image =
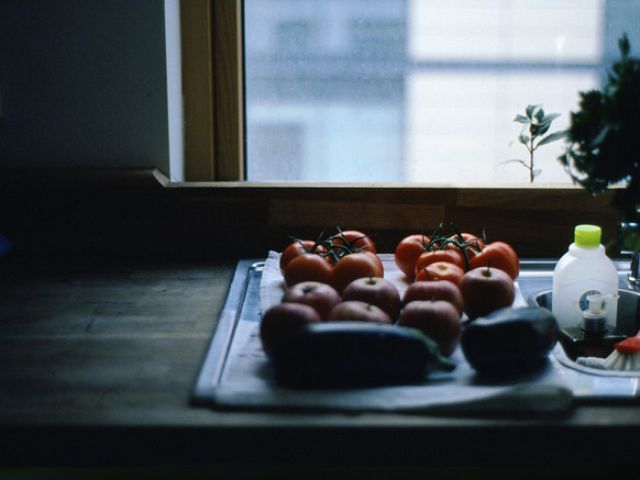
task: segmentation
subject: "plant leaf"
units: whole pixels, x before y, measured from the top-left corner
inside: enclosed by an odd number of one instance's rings
[[[640,233],[636,230],[629,231],[624,231],[622,234],[622,239],[623,243],[622,244],[623,248],[631,251],[636,252],[640,251]]]
[[[535,112],[540,106],[541,105],[528,105],[525,110],[525,111],[527,118],[532,119]]]
[[[540,136],[545,134],[549,129],[551,125],[550,121],[549,123],[544,123],[540,124],[539,128],[537,131],[537,136]]]
[[[524,161],[519,159],[510,159],[505,161],[499,162],[499,165],[502,165],[512,163],[518,163],[526,167],[527,168],[529,168],[528,164]]]
[[[567,134],[567,130],[565,130],[561,131],[555,132],[543,138],[537,143],[536,148],[542,145],[547,144],[560,139],[565,138]]]
[[[530,138],[529,136],[524,134],[520,134],[518,138],[518,139],[520,142],[521,143],[528,146],[529,142],[530,142]]]
[[[518,114],[514,119],[514,122],[517,122],[523,124],[529,124],[530,122],[530,120],[526,117],[522,115]]]
[[[591,141],[590,146],[593,148],[600,146],[602,143],[606,138],[611,128],[610,125],[605,125],[599,132],[597,136]]]
[[[630,46],[628,38],[626,33],[624,33],[622,37],[619,39],[618,44],[621,55],[624,58],[628,56],[630,52]]]
[[[558,159],[563,166],[568,167],[569,165],[569,158],[567,154],[565,153],[558,157]]]
[[[543,123],[550,123],[554,120],[561,116],[561,114],[557,113],[553,113],[545,116],[544,117],[541,121]]]
[[[542,170],[540,169],[535,169],[532,171],[532,175],[534,179],[539,176],[542,172]]]
[[[535,113],[535,117],[538,121],[539,122],[543,122],[545,116],[544,111],[542,108],[538,108],[540,109]]]

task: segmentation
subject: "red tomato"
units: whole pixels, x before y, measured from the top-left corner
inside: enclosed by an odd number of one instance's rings
[[[352,252],[367,251],[371,252],[375,254],[377,251],[374,243],[370,237],[366,234],[356,230],[351,230],[341,231],[340,229],[338,233],[330,237],[331,249],[335,250],[339,256],[350,251]],[[340,248],[343,246],[347,248]]]
[[[343,256],[335,265],[328,283],[334,287],[340,294],[345,287],[355,279],[366,277],[383,277],[384,273],[383,266],[376,254],[369,252],[358,252]]]
[[[504,242],[496,241],[488,244],[476,255],[470,259],[470,268],[473,269],[480,267],[487,266],[499,269],[504,271],[514,280],[518,277],[520,269],[520,264],[518,256],[511,246]]]
[[[285,282],[288,287],[303,281],[315,281],[324,283],[328,283],[333,272],[334,268],[323,256],[311,253],[304,253],[292,259],[288,264],[284,270],[284,276]]]
[[[409,278],[413,278],[415,274],[415,267],[416,261],[420,255],[427,251],[427,247],[430,241],[429,237],[422,234],[413,234],[406,237],[397,244],[395,251],[395,262],[399,269]]]
[[[485,245],[484,241],[475,235],[468,233],[461,233],[460,235],[456,234],[449,236],[446,244],[444,248],[457,251],[461,253],[463,248],[467,255],[468,259],[469,259],[479,252]]]
[[[296,240],[285,248],[281,256],[279,266],[283,271],[292,259],[304,253],[321,253],[326,252],[326,248],[312,240]]]
[[[464,270],[455,264],[446,262],[434,262],[417,271],[416,278],[417,281],[430,280],[446,280],[450,281],[456,285],[459,286],[464,274]]]
[[[382,276],[384,272],[384,269],[383,264],[380,258],[377,254],[372,254],[380,272],[381,272],[381,275],[379,276]]]
[[[463,255],[460,250],[446,249],[444,250],[436,250],[422,253],[415,262],[415,271],[418,272],[428,265],[437,262],[446,262],[451,263],[463,269],[465,268],[465,263]]]

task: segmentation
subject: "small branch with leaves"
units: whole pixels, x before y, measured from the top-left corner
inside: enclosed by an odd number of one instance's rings
[[[545,114],[542,105],[528,105],[525,110],[525,115],[517,114],[514,121],[523,125],[523,129],[518,137],[518,141],[526,147],[529,154],[528,162],[518,159],[510,160],[504,163],[509,163],[513,162],[521,164],[529,171],[529,177],[531,184],[542,171],[535,168],[534,157],[534,152],[541,146],[566,137],[566,131],[558,131],[544,136],[549,130],[553,121],[561,115],[557,113]]]

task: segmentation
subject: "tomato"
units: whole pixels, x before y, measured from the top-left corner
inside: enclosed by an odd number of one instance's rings
[[[334,287],[340,294],[346,286],[354,280],[364,277],[384,277],[384,270],[381,262],[377,255],[373,253],[364,251],[350,254],[344,256],[336,263],[334,267],[328,283]]]
[[[380,276],[382,276],[384,272],[384,269],[383,264],[380,258],[377,254],[372,254],[373,258],[376,263],[381,274]]]
[[[456,285],[459,286],[464,274],[464,270],[455,264],[446,262],[437,262],[427,265],[416,273],[416,281],[431,280],[446,280],[450,281]]]
[[[395,252],[395,262],[399,269],[409,278],[413,278],[415,274],[415,267],[416,261],[420,255],[426,252],[430,241],[429,237],[422,234],[412,234],[401,240],[396,247]]]
[[[418,272],[428,265],[437,262],[446,262],[451,263],[463,269],[465,268],[465,261],[463,255],[460,250],[447,249],[443,250],[439,250],[424,252],[418,258],[415,263],[415,271]]]
[[[334,268],[323,256],[312,253],[302,253],[290,261],[284,270],[284,277],[286,285],[290,287],[295,284],[304,281],[315,281],[329,284],[329,280],[332,275]]]
[[[384,273],[382,262],[376,254],[367,251],[363,251],[344,255],[338,259],[334,266],[322,255],[311,253],[302,253],[291,260],[283,271],[285,283],[288,287],[304,281],[313,281],[326,283],[332,286],[340,293],[353,280],[364,277],[383,277]]]
[[[475,235],[468,233],[461,233],[460,235],[456,234],[449,236],[444,249],[457,251],[460,252],[464,262],[463,247],[468,259],[469,259],[475,255],[485,246],[485,242]]]
[[[477,254],[470,259],[470,268],[473,269],[480,267],[487,266],[499,269],[504,271],[514,280],[518,277],[520,269],[520,264],[519,259],[515,251],[508,243],[497,241],[488,244]]]
[[[356,230],[347,230],[345,231],[339,230],[338,233],[330,237],[330,248],[334,250],[340,256],[347,252],[369,251],[375,254],[377,251],[374,243],[370,237],[366,234]],[[340,248],[344,246],[347,248]]]
[[[476,246],[480,248],[486,244],[481,238],[476,235],[469,233],[463,232],[463,233],[451,235],[447,239],[452,240],[460,242],[460,235],[462,238],[462,242],[463,242],[472,246]]]
[[[296,240],[285,248],[280,258],[279,266],[281,270],[284,270],[292,259],[304,253],[321,253],[326,252],[326,248],[323,246],[312,240]]]

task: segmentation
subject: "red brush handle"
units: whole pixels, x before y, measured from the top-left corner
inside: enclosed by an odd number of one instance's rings
[[[628,353],[632,354],[635,353],[640,352],[640,330],[636,336],[628,338],[619,343],[615,345],[615,349],[619,352],[624,353]]]

